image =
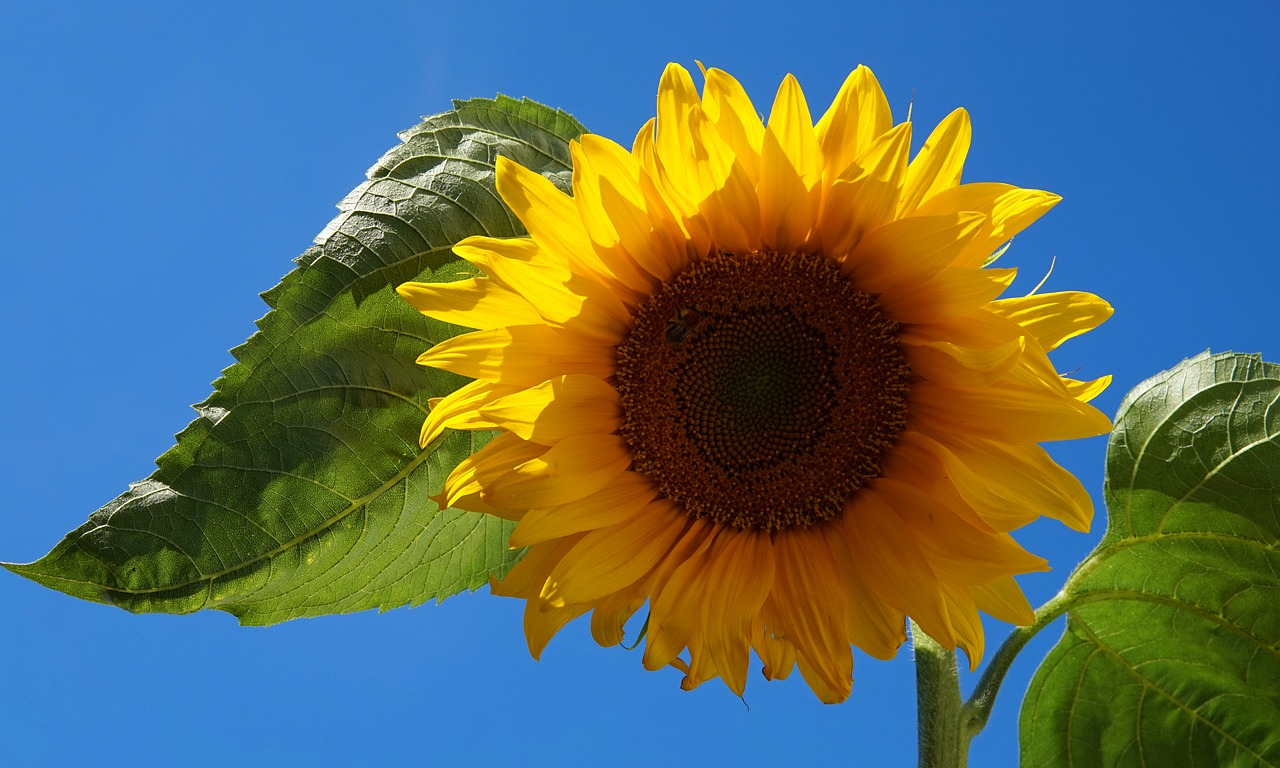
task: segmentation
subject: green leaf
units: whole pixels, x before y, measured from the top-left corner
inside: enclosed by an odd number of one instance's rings
[[[1139,385],[1123,402],[1108,449],[1106,495],[1109,523],[1105,539],[1069,580],[1062,598],[1069,608],[1066,633],[1035,675],[1022,708],[1022,757],[1024,766],[1280,766],[1280,426],[1280,367],[1250,355],[1205,353]]]
[[[452,433],[424,452],[416,444],[429,399],[455,390],[464,379],[415,365],[418,354],[462,329],[424,318],[394,294],[394,286],[409,280],[451,281],[474,273],[449,250],[468,235],[519,236],[524,230],[495,193],[494,166],[499,153],[545,175],[566,190],[572,173],[567,142],[585,130],[571,116],[528,101],[501,98],[461,102],[408,131],[339,205],[340,213],[297,261],[299,266],[263,297],[272,310],[258,322],[259,332],[232,352],[236,358],[172,449],[157,460],[157,471],[102,508],[36,563],[5,567],[57,590],[135,611],[185,613],[208,607],[228,611],[247,624],[267,624],[296,617],[416,604],[478,587],[509,569],[520,554],[506,549],[511,525],[490,516],[439,507],[428,497],[440,492],[447,472],[488,438],[488,434]]]

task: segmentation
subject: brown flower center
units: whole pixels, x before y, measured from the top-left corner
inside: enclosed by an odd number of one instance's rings
[[[743,255],[722,253],[695,264],[667,284],[635,312],[633,329],[618,349],[616,381],[623,405],[622,434],[634,452],[634,468],[657,481],[663,493],[696,517],[707,517],[740,529],[777,529],[820,522],[839,514],[848,496],[880,473],[880,457],[906,425],[908,368],[897,338],[898,325],[884,316],[873,296],[857,290],[834,263],[818,255],[752,252]]]

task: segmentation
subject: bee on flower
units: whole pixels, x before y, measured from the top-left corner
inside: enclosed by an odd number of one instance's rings
[[[591,632],[602,646],[620,643],[627,620],[648,605],[643,665],[682,669],[685,689],[717,677],[741,696],[753,650],[771,680],[798,670],[821,701],[842,702],[852,691],[852,647],[889,659],[904,641],[907,616],[944,647],[964,649],[975,668],[984,650],[979,611],[1019,625],[1034,617],[1013,576],[1046,568],[1045,561],[1023,550],[1009,532],[1043,515],[1087,531],[1093,506],[1077,479],[1054,463],[1038,443],[1105,434],[1111,422],[1088,402],[1110,383],[1061,377],[1046,354],[1104,321],[1112,309],[1091,293],[1063,292],[1001,299],[1016,271],[983,267],[992,253],[1058,202],[1055,194],[998,183],[960,183],[971,127],[964,109],[949,114],[910,159],[911,122],[894,125],[884,93],[868,68],[855,69],[816,125],[796,79],[785,78],[764,123],[741,85],[723,70],[707,69],[701,95],[688,71],[673,63],[660,78],[656,118],[643,126],[630,149],[591,134],[572,143],[572,196],[504,157],[497,162],[497,190],[530,233],[517,239],[467,238],[453,249],[484,275],[450,284],[405,284],[399,293],[426,316],[476,329],[434,346],[418,362],[474,379],[436,404],[421,430],[424,447],[448,429],[497,429],[499,437],[459,464],[447,480],[440,503],[518,521],[509,545],[529,552],[492,591],[526,600],[524,629],[535,658],[570,620],[591,612]]]

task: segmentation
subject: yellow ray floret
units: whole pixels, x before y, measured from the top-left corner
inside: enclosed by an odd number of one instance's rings
[[[686,690],[716,677],[741,695],[754,652],[770,680],[798,671],[821,701],[839,702],[851,694],[854,646],[882,660],[904,643],[908,616],[943,646],[963,649],[975,667],[985,648],[979,611],[1018,625],[1034,619],[1014,576],[1049,567],[1010,534],[1043,515],[1087,531],[1093,514],[1089,495],[1038,444],[1106,433],[1111,422],[1090,404],[1111,378],[1082,381],[1060,375],[1047,353],[1108,319],[1112,308],[1093,294],[1071,291],[1002,299],[1016,270],[984,268],[994,253],[1058,202],[1058,195],[996,182],[960,182],[973,134],[968,112],[958,108],[933,129],[912,159],[910,122],[894,125],[886,97],[869,69],[856,68],[818,120],[794,77],[783,79],[765,120],[734,77],[708,68],[701,95],[689,71],[672,63],[661,76],[655,114],[629,148],[592,134],[571,142],[572,194],[504,157],[497,160],[497,191],[530,233],[522,239],[467,238],[454,251],[484,274],[453,283],[401,285],[400,295],[429,318],[475,329],[431,347],[417,362],[475,379],[434,404],[419,436],[425,448],[447,430],[499,430],[500,436],[456,466],[438,502],[518,521],[509,544],[528,553],[492,591],[527,600],[523,629],[535,658],[566,623],[590,612],[592,634],[600,644],[619,644],[647,605],[644,667],[680,669]]]

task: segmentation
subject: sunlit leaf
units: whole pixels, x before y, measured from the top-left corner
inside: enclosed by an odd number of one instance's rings
[[[1068,582],[1068,629],[1034,677],[1022,709],[1022,757],[1024,766],[1280,766],[1280,426],[1280,367],[1250,355],[1204,354],[1141,384],[1123,402],[1108,449],[1106,496],[1109,524],[1105,539]]]
[[[418,604],[479,586],[510,568],[517,554],[505,547],[510,525],[496,518],[437,506],[428,497],[440,491],[446,473],[488,436],[454,432],[425,452],[416,443],[429,398],[449,393],[464,380],[415,365],[418,354],[461,329],[426,319],[393,294],[393,287],[408,280],[447,281],[470,275],[470,267],[450,254],[451,245],[468,235],[516,236],[524,231],[494,191],[494,166],[499,153],[546,175],[567,190],[571,172],[567,141],[584,131],[571,117],[534,103],[501,98],[455,103],[456,110],[425,119],[371,169],[368,179],[342,201],[339,214],[277,287],[263,295],[272,310],[258,322],[259,332],[233,352],[236,358],[172,449],[157,460],[158,471],[100,509],[38,562],[9,569],[65,593],[138,611],[185,613],[208,607],[229,611],[245,623],[264,624],[301,616]]]

